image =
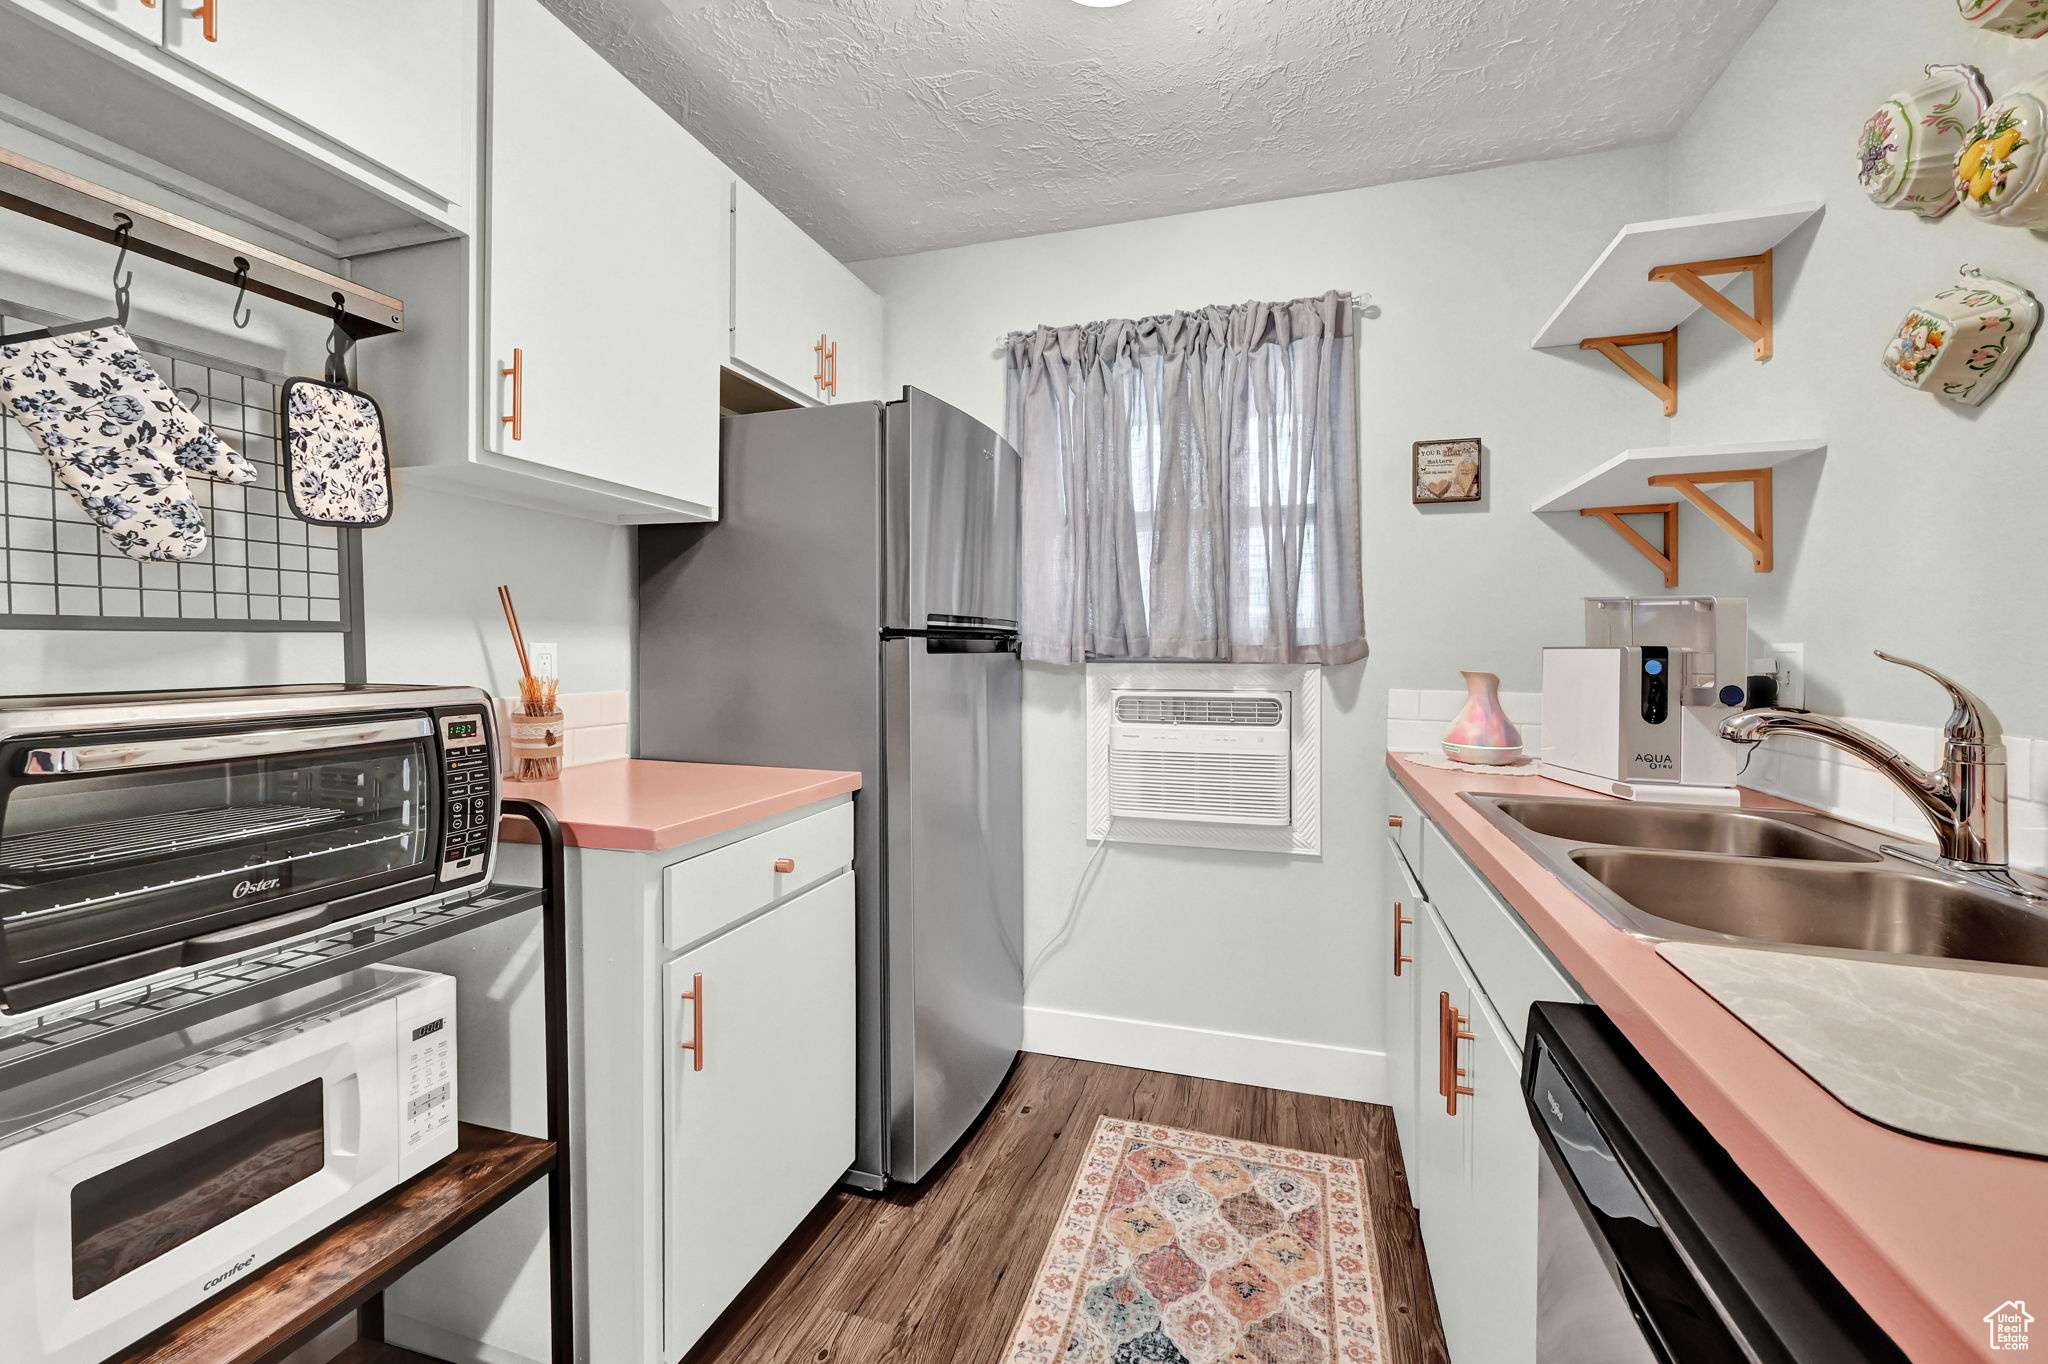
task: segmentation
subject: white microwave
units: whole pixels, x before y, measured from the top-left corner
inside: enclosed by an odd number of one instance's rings
[[[145,1337],[454,1151],[456,1144],[456,991],[453,977],[396,967],[368,967],[345,973],[205,1024],[150,1038],[90,1062],[10,1087],[0,1095],[0,1322],[9,1336],[43,1364],[96,1364]]]

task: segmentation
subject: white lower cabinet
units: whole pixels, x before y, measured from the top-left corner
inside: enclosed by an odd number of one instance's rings
[[[666,1354],[673,1359],[689,1349],[853,1162],[855,1152],[854,887],[850,871],[682,955],[663,968],[670,1049],[665,1086],[668,1139],[665,1167],[664,1332]]]
[[[855,1139],[855,941],[850,798],[843,796],[692,844],[656,853],[571,848],[572,1157],[580,1358],[595,1364],[675,1364],[853,1164]]]
[[[1543,1155],[1521,1093],[1521,1039],[1529,1003],[1536,998],[1576,1002],[1583,998],[1512,910],[1411,804],[1403,814],[1410,845],[1425,850],[1419,877],[1390,843],[1387,899],[1393,912],[1415,922],[1400,926],[1406,962],[1390,993],[1387,1028],[1393,1107],[1452,1364],[1534,1364],[1537,1286],[1537,1179]]]

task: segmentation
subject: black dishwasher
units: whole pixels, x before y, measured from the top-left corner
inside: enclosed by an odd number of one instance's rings
[[[1531,1009],[1522,1087],[1547,1158],[1539,1172],[1538,1364],[1905,1364],[1906,1359],[1598,1009],[1581,1005],[1538,1003]]]

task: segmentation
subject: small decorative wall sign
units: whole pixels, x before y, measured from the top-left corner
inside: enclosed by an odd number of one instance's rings
[[[2040,305],[2033,294],[2016,284],[1965,265],[1954,279],[1908,312],[1885,351],[1882,362],[1885,371],[1898,382],[1958,404],[1973,406],[1983,403],[2007,377],[2029,345],[2040,319]]]
[[[1965,137],[1992,101],[1979,72],[1971,65],[1938,64],[1925,67],[1926,79],[1901,91],[1879,105],[1861,127],[1858,144],[1858,178],[1870,200],[1882,208],[1911,211],[1924,218],[1937,219],[1947,214],[1958,204],[1961,190],[1955,179],[1955,164],[1965,148]]]
[[[1479,501],[1482,495],[1481,479],[1484,448],[1480,437],[1414,442],[1412,461],[1412,501],[1416,504]]]
[[[1987,29],[2024,39],[2036,39],[2048,34],[2048,0],[1956,0],[1959,12],[1965,20]]]

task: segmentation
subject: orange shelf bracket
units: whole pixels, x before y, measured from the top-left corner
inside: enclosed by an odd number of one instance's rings
[[[1582,339],[1580,349],[1598,350],[1650,392],[1661,400],[1666,417],[1676,415],[1678,400],[1678,340],[1676,327],[1668,332],[1635,334]],[[1654,375],[1623,348],[1627,347],[1657,345],[1662,347],[1662,376]]]
[[[1600,518],[1613,528],[1634,548],[1663,572],[1665,588],[1676,588],[1679,583],[1679,505],[1675,503],[1652,504],[1582,509],[1580,515]],[[1663,517],[1663,543],[1661,547],[1654,545],[1643,535],[1621,518],[1630,515],[1657,515]]]
[[[1672,283],[1753,343],[1755,360],[1762,361],[1771,358],[1773,342],[1773,297],[1772,252],[1766,251],[1760,255],[1667,265],[1650,270],[1648,280]],[[1749,272],[1752,276],[1753,312],[1748,314],[1710,284],[1705,277]]]
[[[1674,489],[1751,552],[1755,572],[1772,572],[1774,544],[1773,502],[1773,471],[1767,468],[1695,474],[1671,474],[1651,476],[1648,480],[1649,485]],[[1746,525],[1710,496],[1701,485],[1715,485],[1746,481],[1752,485],[1753,525]],[[1674,579],[1667,586],[1676,586]]]

